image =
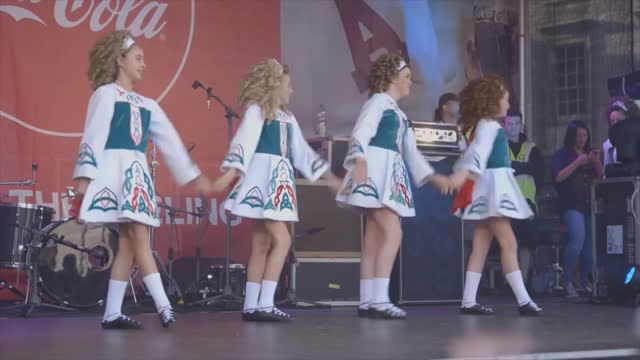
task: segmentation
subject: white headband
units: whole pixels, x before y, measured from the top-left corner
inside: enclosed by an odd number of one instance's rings
[[[401,60],[397,67],[397,71],[400,72],[403,68],[408,66],[406,62],[403,60]]]
[[[136,43],[135,42],[133,38],[128,36],[127,36],[124,41],[122,47],[122,49],[126,51],[127,50],[132,46]]]
[[[627,106],[622,101],[618,100],[612,104],[612,106],[616,106],[622,109],[626,112],[628,111]]]
[[[283,74],[284,70],[283,66],[275,59],[273,58],[269,59],[276,64],[278,65],[279,73],[281,75]]]

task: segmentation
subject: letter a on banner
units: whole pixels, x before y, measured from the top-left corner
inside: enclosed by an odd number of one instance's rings
[[[379,49],[386,49],[390,52],[401,53],[406,59],[408,54],[406,44],[398,36],[387,22],[369,6],[362,0],[334,0],[340,16],[346,35],[355,69],[352,75],[360,92],[364,92],[367,88],[367,80],[369,70],[372,64],[371,55]],[[361,25],[366,28],[371,35],[368,39],[364,39],[360,26]]]

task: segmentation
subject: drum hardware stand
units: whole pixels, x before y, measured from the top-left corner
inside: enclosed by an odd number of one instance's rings
[[[327,309],[331,308],[331,305],[314,302],[298,298],[296,292],[296,268],[299,264],[295,249],[296,239],[326,230],[323,226],[318,228],[311,228],[293,236],[292,242],[288,258],[287,259],[287,264],[289,267],[289,277],[287,291],[284,299],[276,303],[276,305],[290,308],[301,309]]]
[[[67,186],[65,189],[65,193],[61,197],[61,199],[73,199],[76,197],[76,193],[73,186]],[[135,273],[132,277],[132,275],[130,271],[129,277],[129,281],[128,281],[132,294],[134,301],[134,303],[137,303],[137,298],[133,284],[133,278],[135,277]],[[62,201],[63,213],[68,215],[69,213],[67,205],[64,201]],[[70,218],[66,217],[65,220]],[[86,228],[85,226],[85,230],[86,232]]]
[[[40,296],[39,285],[40,278],[37,266],[33,265],[31,260],[35,251],[37,255],[42,245],[42,239],[51,240],[56,243],[73,248],[79,251],[84,252],[98,256],[103,256],[104,254],[96,249],[83,248],[65,240],[64,237],[59,237],[53,234],[46,234],[40,230],[33,229],[20,225],[16,224],[17,227],[37,235],[36,238],[41,240],[38,246],[33,236],[29,245],[26,246],[27,253],[25,262],[27,270],[27,279],[28,277],[27,290],[23,304],[17,306],[22,316],[26,318],[30,316],[35,310],[40,308],[70,311],[77,310],[67,306],[43,303]]]
[[[177,229],[176,230],[175,216],[178,214],[186,214],[194,216],[198,218],[198,233],[196,245],[196,283],[200,276],[201,242],[204,234],[203,223],[203,219],[201,218],[208,216],[210,212],[206,206],[205,199],[202,199],[203,205],[197,208],[197,212],[194,212],[178,208],[171,207],[163,201],[158,202],[158,207],[166,209],[170,220],[170,231],[168,261],[169,259],[168,271],[169,275],[173,277],[174,249],[173,245],[175,236]],[[191,290],[193,286],[191,286],[186,290],[187,294]],[[156,193],[160,199],[160,194]]]
[[[28,180],[16,181],[8,181],[0,182],[0,186],[5,185],[9,185],[28,186],[32,186],[36,184],[36,177],[38,169],[38,164],[33,162],[32,167],[32,178]]]
[[[0,186],[8,186],[12,185],[23,186],[32,186],[36,184],[36,177],[38,169],[38,163],[32,163],[32,178],[27,180],[15,181],[1,181]],[[24,294],[12,285],[6,281],[0,280],[0,290],[6,289],[11,292],[18,297],[24,299],[26,298],[26,295]],[[20,284],[20,273],[22,269],[17,267],[16,284]]]
[[[0,280],[0,291],[5,289],[9,291],[15,295],[17,297],[23,299],[27,296],[19,290],[9,283],[3,280]]]
[[[199,305],[215,303],[222,303],[228,311],[238,306],[228,306],[228,304],[240,304],[240,309],[243,298],[233,294],[230,282],[230,249],[231,227],[231,220],[228,215],[225,224],[225,259],[224,286],[222,294],[208,298],[202,299],[191,303],[190,305]],[[227,140],[230,148],[232,137],[233,118],[240,119],[239,115],[219,97],[212,93],[212,87],[205,88],[198,80],[193,82],[192,87],[194,89],[200,88],[206,92],[207,96],[207,105],[210,110],[210,100],[213,99],[221,105],[225,111],[225,116],[227,127]]]

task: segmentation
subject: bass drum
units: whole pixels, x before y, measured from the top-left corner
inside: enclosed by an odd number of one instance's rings
[[[42,230],[45,234],[56,236],[81,247],[93,250],[91,255],[53,241],[41,248],[33,260],[38,269],[44,295],[59,303],[72,307],[84,308],[102,305],[107,293],[112,263],[117,252],[118,232],[102,224],[79,224],[73,218],[50,224]]]

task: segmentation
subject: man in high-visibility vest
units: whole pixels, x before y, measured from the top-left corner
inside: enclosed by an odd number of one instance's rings
[[[536,189],[542,186],[544,175],[544,165],[542,156],[539,150],[534,143],[528,140],[526,135],[522,132],[522,114],[516,110],[508,113],[504,120],[504,129],[509,141],[509,154],[512,168],[514,169],[514,175],[522,193],[535,214],[537,212],[536,201]],[[535,228],[531,220],[518,220],[512,219],[512,227],[519,246],[518,255],[521,271],[526,284],[531,264],[531,255],[536,245],[536,240]]]

